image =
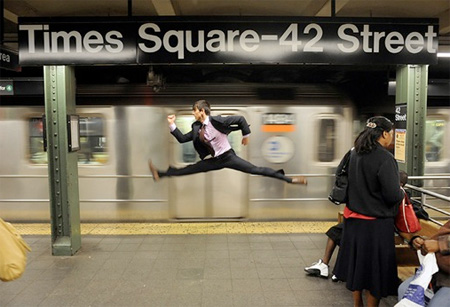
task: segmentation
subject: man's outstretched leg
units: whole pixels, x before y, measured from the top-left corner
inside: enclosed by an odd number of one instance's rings
[[[203,160],[202,160],[194,164],[187,165],[186,167],[180,168],[176,168],[170,167],[165,171],[159,171],[153,164],[151,160],[149,160],[149,167],[151,172],[153,176],[154,181],[158,181],[159,179],[163,177],[182,176],[205,172],[221,169],[225,167],[220,163],[217,163],[217,158],[212,158]]]
[[[233,150],[230,150],[230,152],[222,157],[222,156],[217,157],[224,165],[224,167],[233,169],[247,173],[255,175],[260,175],[274,178],[278,179],[294,184],[307,184],[306,178],[302,176],[297,176],[291,177],[285,176],[284,170],[275,170],[271,168],[265,167],[260,167],[254,165],[248,161],[241,158],[235,154]]]

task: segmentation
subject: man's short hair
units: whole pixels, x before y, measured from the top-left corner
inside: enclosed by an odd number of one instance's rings
[[[206,115],[210,115],[210,109],[211,111],[210,104],[205,100],[199,100],[195,102],[194,103],[192,109],[194,110],[196,107],[199,110],[204,110]]]

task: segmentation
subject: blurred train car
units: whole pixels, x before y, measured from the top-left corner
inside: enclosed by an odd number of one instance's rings
[[[427,110],[427,116],[425,134],[425,175],[450,175],[450,105],[443,107],[429,107]],[[435,179],[424,181],[424,188],[443,195],[450,196],[450,180],[446,179]],[[441,208],[448,212],[450,211],[450,204],[447,202],[435,200],[436,201],[431,200],[426,202]],[[445,220],[445,215],[435,215],[438,217],[443,217]]]
[[[360,129],[351,100],[329,85],[298,85],[281,88],[283,100],[272,100],[267,93],[269,86],[241,85],[209,85],[207,90],[194,91],[191,85],[174,85],[162,93],[150,95],[134,90],[133,98],[106,93],[107,98],[99,98],[91,93],[84,93],[79,100],[89,100],[89,105],[78,105],[77,112],[81,118],[81,148],[78,157],[81,221],[86,222],[129,222],[207,220],[335,220],[340,207],[332,205],[326,198],[333,182],[333,174],[342,156],[351,147],[355,135]],[[50,219],[47,170],[47,155],[43,148],[43,107],[23,106],[0,107],[0,157],[0,210],[2,218],[13,221],[44,222]],[[249,175],[228,169],[182,177],[168,178],[155,182],[151,178],[147,162],[150,157],[157,167],[164,169],[170,165],[180,167],[199,160],[191,143],[181,145],[170,135],[166,118],[170,114],[176,114],[178,127],[187,133],[193,121],[191,104],[202,97],[212,102],[212,115],[243,115],[251,125],[250,145],[242,147],[240,131],[229,134],[229,140],[237,154],[255,164],[285,170],[288,175],[308,175],[308,186],[291,185],[271,178]],[[450,173],[449,131],[450,108],[442,107],[428,110],[427,131],[426,173]]]

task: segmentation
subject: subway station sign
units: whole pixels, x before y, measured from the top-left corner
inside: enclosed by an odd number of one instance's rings
[[[6,95],[9,96],[14,95],[14,82],[11,80],[0,80],[0,96]]]
[[[8,48],[1,45],[0,46],[0,69],[4,69],[16,71],[21,71],[21,69],[19,65],[19,59],[17,51]]]
[[[217,17],[149,17],[115,18],[19,18],[19,55],[20,65],[81,65],[104,64],[299,64],[306,63],[327,64],[437,64],[438,34],[438,19],[360,18],[239,17]]]

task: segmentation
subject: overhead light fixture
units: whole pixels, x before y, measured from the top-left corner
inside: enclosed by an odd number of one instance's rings
[[[437,57],[450,57],[450,52],[440,52],[442,53],[437,53]]]

